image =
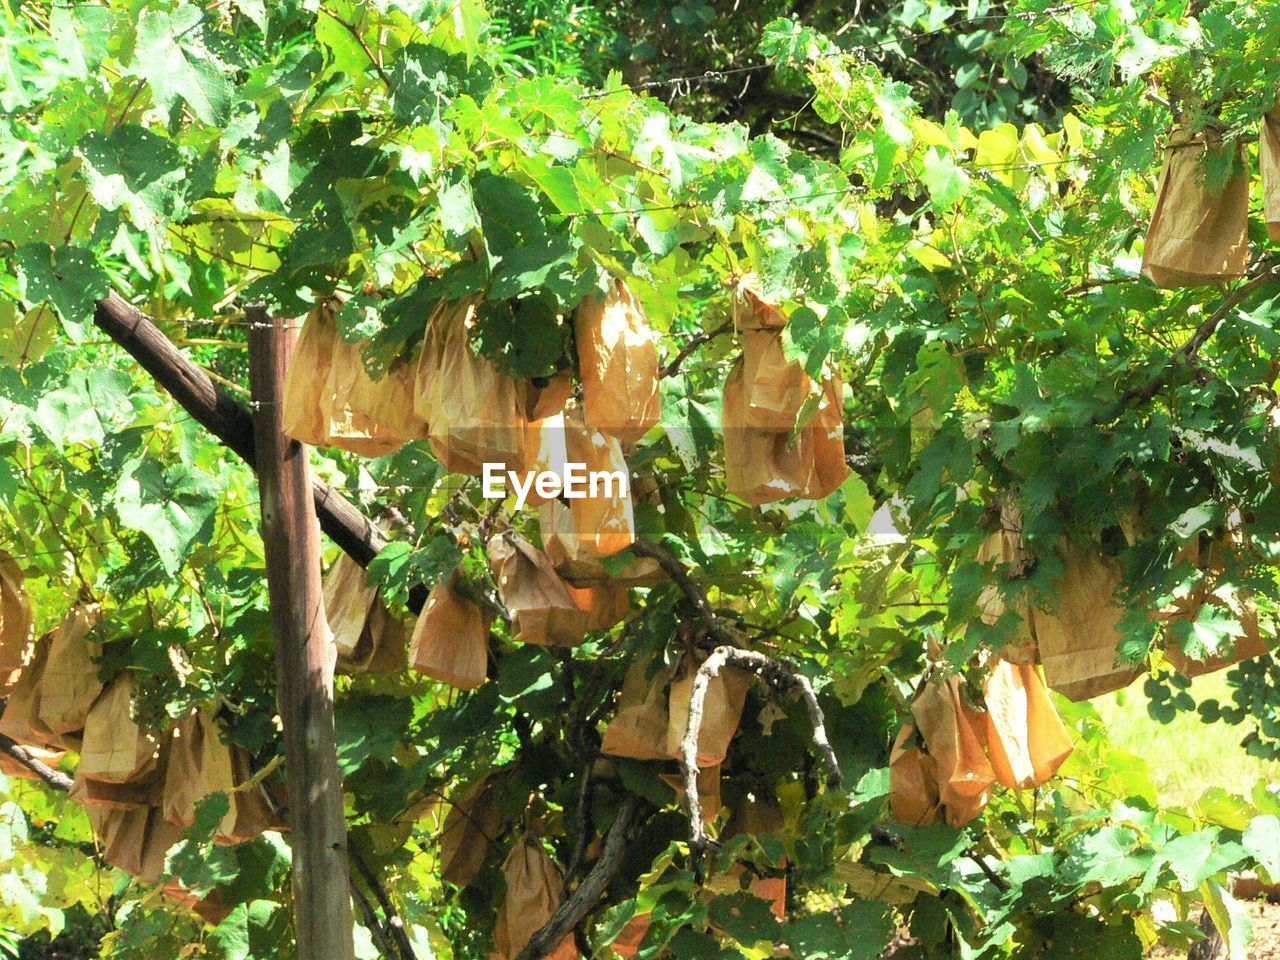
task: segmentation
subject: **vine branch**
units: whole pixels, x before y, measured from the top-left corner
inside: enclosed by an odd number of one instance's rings
[[[1242,285],[1234,289],[1211,315],[1201,322],[1190,338],[1173,353],[1160,371],[1152,379],[1140,386],[1125,391],[1110,412],[1093,417],[1093,425],[1097,426],[1114,420],[1129,407],[1141,405],[1149,401],[1167,384],[1182,365],[1195,360],[1200,350],[1214,334],[1224,319],[1239,305],[1260,288],[1280,278],[1280,263],[1274,263]]]
[[[699,667],[692,685],[685,735],[680,745],[682,768],[690,822],[690,845],[696,859],[713,844],[705,831],[697,786],[698,772],[697,755],[706,697],[710,682],[725,666],[734,666],[751,671],[775,688],[797,690],[805,704],[812,725],[815,748],[827,770],[828,789],[843,790],[843,775],[826,731],[825,717],[809,679],[787,662],[761,653],[730,646],[716,648]]]
[[[574,930],[596,905],[621,866],[628,836],[641,811],[641,797],[630,793],[621,803],[613,823],[605,835],[600,854],[595,864],[572,895],[563,901],[544,926],[535,933],[513,960],[535,960],[548,956],[567,934]]]
[[[20,744],[7,736],[0,734],[0,750],[35,774],[47,784],[56,789],[65,792],[70,791],[74,781],[70,777],[51,767],[31,754]]]

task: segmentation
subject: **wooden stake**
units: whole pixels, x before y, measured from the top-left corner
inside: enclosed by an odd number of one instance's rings
[[[250,307],[246,312],[251,323],[249,339],[250,382],[254,404],[254,448],[259,481],[263,534],[272,623],[276,640],[277,693],[284,738],[291,833],[295,925],[299,960],[354,960],[353,923],[342,785],[337,764],[333,706],[333,675],[336,653],[322,618],[318,523],[315,516],[306,447],[286,437],[282,429],[283,387],[292,340],[283,320],[270,318],[263,307]]]

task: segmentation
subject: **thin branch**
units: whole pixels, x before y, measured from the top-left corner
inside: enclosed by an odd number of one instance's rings
[[[554,949],[594,908],[622,864],[628,836],[641,811],[642,798],[630,793],[620,805],[613,823],[604,837],[601,852],[594,866],[571,896],[564,900],[544,926],[535,933],[513,960],[534,960],[550,955]]]
[[[403,960],[416,960],[416,955],[405,929],[404,923],[386,889],[375,872],[357,848],[350,847],[350,857],[356,868],[377,899],[385,918],[385,926],[396,947],[395,954]]]
[[[1096,426],[1113,421],[1127,408],[1147,403],[1166,385],[1183,365],[1195,360],[1200,350],[1214,334],[1221,323],[1245,300],[1259,289],[1280,278],[1280,262],[1269,266],[1261,273],[1231,292],[1216,310],[1200,324],[1190,338],[1175,351],[1158,374],[1142,386],[1129,389],[1123,393],[1112,410],[1094,417],[1092,423]]]
[[[662,568],[695,608],[710,635],[722,643],[736,645],[740,638],[735,631],[716,615],[704,592],[694,581],[681,561],[665,547],[653,541],[637,539],[630,547],[636,554],[654,559]]]
[[[379,950],[383,956],[389,958],[396,955],[391,943],[377,916],[368,898],[352,879],[350,887],[353,898],[360,909],[365,926],[377,943]]]
[[[698,347],[733,329],[733,321],[727,321],[710,331],[699,334],[688,341],[666,365],[660,370],[660,377],[665,378],[673,376],[679,369],[681,365]]]
[[[7,736],[0,734],[0,750],[34,773],[42,780],[53,788],[65,792],[69,791],[73,784],[73,780],[61,772],[52,768],[31,754],[21,745]]]
[[[804,702],[812,724],[814,745],[828,772],[827,785],[829,789],[843,790],[843,775],[825,729],[825,717],[810,681],[791,664],[756,651],[745,650],[730,646],[722,646],[715,649],[697,670],[692,686],[685,734],[680,746],[682,767],[690,822],[691,848],[696,859],[712,844],[704,829],[697,785],[698,771],[697,756],[705,702],[710,682],[726,666],[731,665],[752,671],[778,689],[789,688],[798,690]]]

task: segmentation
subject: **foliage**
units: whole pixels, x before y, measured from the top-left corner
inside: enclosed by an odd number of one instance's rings
[[[911,3],[842,30],[824,4],[809,19],[772,2],[731,18],[708,6],[504,5],[494,22],[478,0],[226,4],[122,0],[98,4],[31,3],[0,13],[1,90],[0,540],[26,571],[41,631],[83,596],[105,603],[103,676],[133,670],[147,720],[213,703],[260,768],[279,753],[255,479],[92,327],[93,301],[113,289],[144,308],[189,356],[233,388],[246,382],[244,305],[258,300],[291,317],[334,290],[347,297],[338,324],[374,375],[417,352],[431,306],[478,291],[489,298],[476,345],[515,377],[543,376],[574,365],[566,316],[609,275],[627,278],[660,336],[666,358],[727,319],[726,282],[751,269],[793,316],[785,348],[813,371],[832,361],[844,372],[846,435],[857,474],[826,501],[757,509],[725,495],[717,422],[730,338],[710,338],[663,383],[664,420],[629,460],[661,493],[638,522],[696,572],[717,609],[814,679],[850,793],[821,790],[803,704],[755,685],[724,771],[725,804],[775,796],[787,829],[729,843],[705,866],[713,877],[735,862],[789,879],[785,921],[742,890],[703,885],[687,846],[687,823],[661,763],[596,763],[600,728],[630,662],[678,657],[697,617],[674,584],[635,591],[627,624],[566,654],[500,640],[492,682],[460,695],[413,675],[340,680],[337,725],[352,842],[377,868],[422,956],[486,957],[510,831],[499,838],[475,884],[458,890],[438,878],[440,800],[496,769],[511,824],[537,825],[561,865],[610,824],[625,791],[649,804],[621,871],[581,934],[602,948],[637,911],[653,915],[640,957],[766,956],[781,942],[807,956],[876,957],[902,923],[919,942],[899,956],[1128,957],[1157,941],[1186,945],[1203,902],[1239,951],[1245,934],[1224,883],[1225,871],[1252,866],[1276,878],[1277,799],[1261,786],[1245,798],[1210,789],[1192,809],[1161,808],[1140,758],[1113,749],[1093,708],[1060,702],[1078,744],[1062,775],[1033,794],[1001,793],[974,826],[885,829],[888,747],[932,648],[975,677],[1017,624],[977,616],[984,586],[1051,605],[1060,536],[1102,545],[1125,569],[1125,657],[1151,666],[1154,713],[1194,707],[1166,686],[1163,643],[1202,659],[1234,629],[1208,606],[1196,622],[1162,626],[1147,615],[1203,580],[1179,551],[1242,518],[1248,539],[1211,588],[1248,593],[1273,635],[1280,514],[1275,487],[1275,287],[1245,297],[1190,361],[1170,356],[1224,299],[1216,287],[1161,293],[1136,274],[1172,102],[1197,126],[1219,117],[1242,139],[1275,100],[1278,5],[1149,0],[1060,5]],[[278,837],[217,849],[197,830],[169,858],[169,872],[233,910],[215,929],[96,860],[82,808],[26,781],[8,781],[0,839],[0,925],[24,935],[88,915],[103,925],[102,956],[176,956],[192,940],[213,956],[289,957],[288,847]],[[482,541],[495,524],[493,506],[415,443],[381,459],[315,450],[315,472],[397,533],[371,569],[393,603],[462,562],[468,584],[488,593]],[[657,61],[712,26],[737,38],[702,69],[729,69],[750,51],[800,97],[829,142],[818,157],[697,103],[697,117],[626,86],[614,63]],[[1200,704],[1206,721],[1248,721],[1251,752],[1274,752],[1278,730],[1273,660],[1236,667],[1234,705]],[[1018,506],[1036,565],[1010,583],[975,558],[1004,501]],[[534,515],[503,511],[506,522],[534,532]],[[875,508],[901,532],[872,527]]]

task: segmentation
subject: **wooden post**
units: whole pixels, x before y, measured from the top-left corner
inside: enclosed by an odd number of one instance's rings
[[[248,308],[250,387],[255,405],[254,438],[272,624],[276,642],[277,694],[284,735],[292,852],[292,873],[298,957],[302,960],[354,960],[346,826],[340,774],[337,763],[333,705],[333,675],[336,653],[322,619],[318,526],[314,510],[306,447],[283,434],[283,386],[293,339],[283,320],[270,318],[263,307]]]

